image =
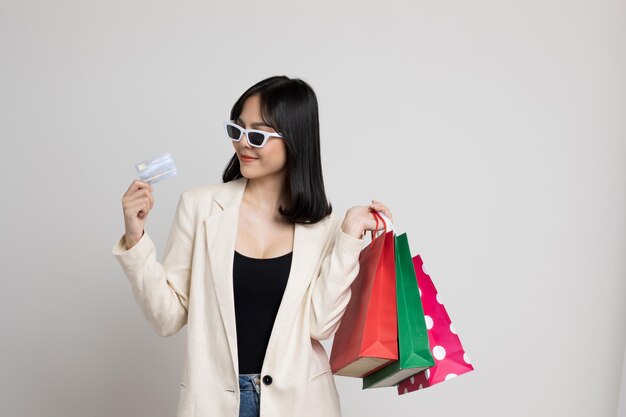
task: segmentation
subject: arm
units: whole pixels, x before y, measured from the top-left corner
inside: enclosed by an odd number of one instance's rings
[[[350,286],[359,272],[359,254],[363,247],[364,240],[355,237],[344,232],[341,227],[341,222],[334,220],[331,226],[330,237],[324,249],[322,262],[319,272],[313,280],[309,294],[311,307],[310,320],[310,329],[311,337],[318,340],[324,340],[330,338],[337,330],[351,296]]]
[[[174,334],[186,324],[188,306],[194,231],[194,225],[191,212],[192,206],[187,202],[188,197],[184,191],[180,196],[176,210],[174,221],[171,227],[165,249],[165,255],[161,264],[156,259],[156,247],[145,229],[140,240],[128,250],[123,235],[113,248],[112,252],[121,265],[131,285],[134,296],[147,320],[156,333],[162,336],[169,336]]]

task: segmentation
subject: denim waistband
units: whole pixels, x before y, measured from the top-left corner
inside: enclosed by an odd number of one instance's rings
[[[260,393],[260,374],[239,374],[239,386],[240,390],[254,390],[258,393]]]

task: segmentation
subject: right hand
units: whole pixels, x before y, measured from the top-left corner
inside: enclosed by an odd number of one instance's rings
[[[139,241],[143,235],[145,221],[150,211],[154,204],[154,198],[152,195],[153,187],[148,183],[135,179],[123,196],[122,201],[125,225],[125,236],[127,249],[129,249]]]
[[[370,231],[374,233],[379,230],[385,231],[385,224],[376,220],[376,216],[372,212],[376,210],[384,213],[393,224],[393,218],[388,208],[383,204],[372,199],[372,203],[368,206],[355,206],[348,209],[341,226],[342,230],[345,233],[357,238],[362,239],[367,231]]]

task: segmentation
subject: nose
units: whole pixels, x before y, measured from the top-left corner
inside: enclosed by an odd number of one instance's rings
[[[251,147],[251,145],[249,144],[246,132],[243,132],[241,137],[239,141],[239,145],[242,147],[252,148]]]
[[[252,147],[248,139],[248,133],[244,131],[243,133],[242,131],[242,137],[240,141],[241,142],[247,147],[251,149]]]

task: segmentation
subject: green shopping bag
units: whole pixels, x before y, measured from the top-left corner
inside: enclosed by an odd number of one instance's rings
[[[429,346],[429,342],[425,320],[415,272],[406,232],[395,237],[396,291],[399,359],[380,369],[363,377],[363,389],[394,386],[411,376],[433,366],[434,360]]]

